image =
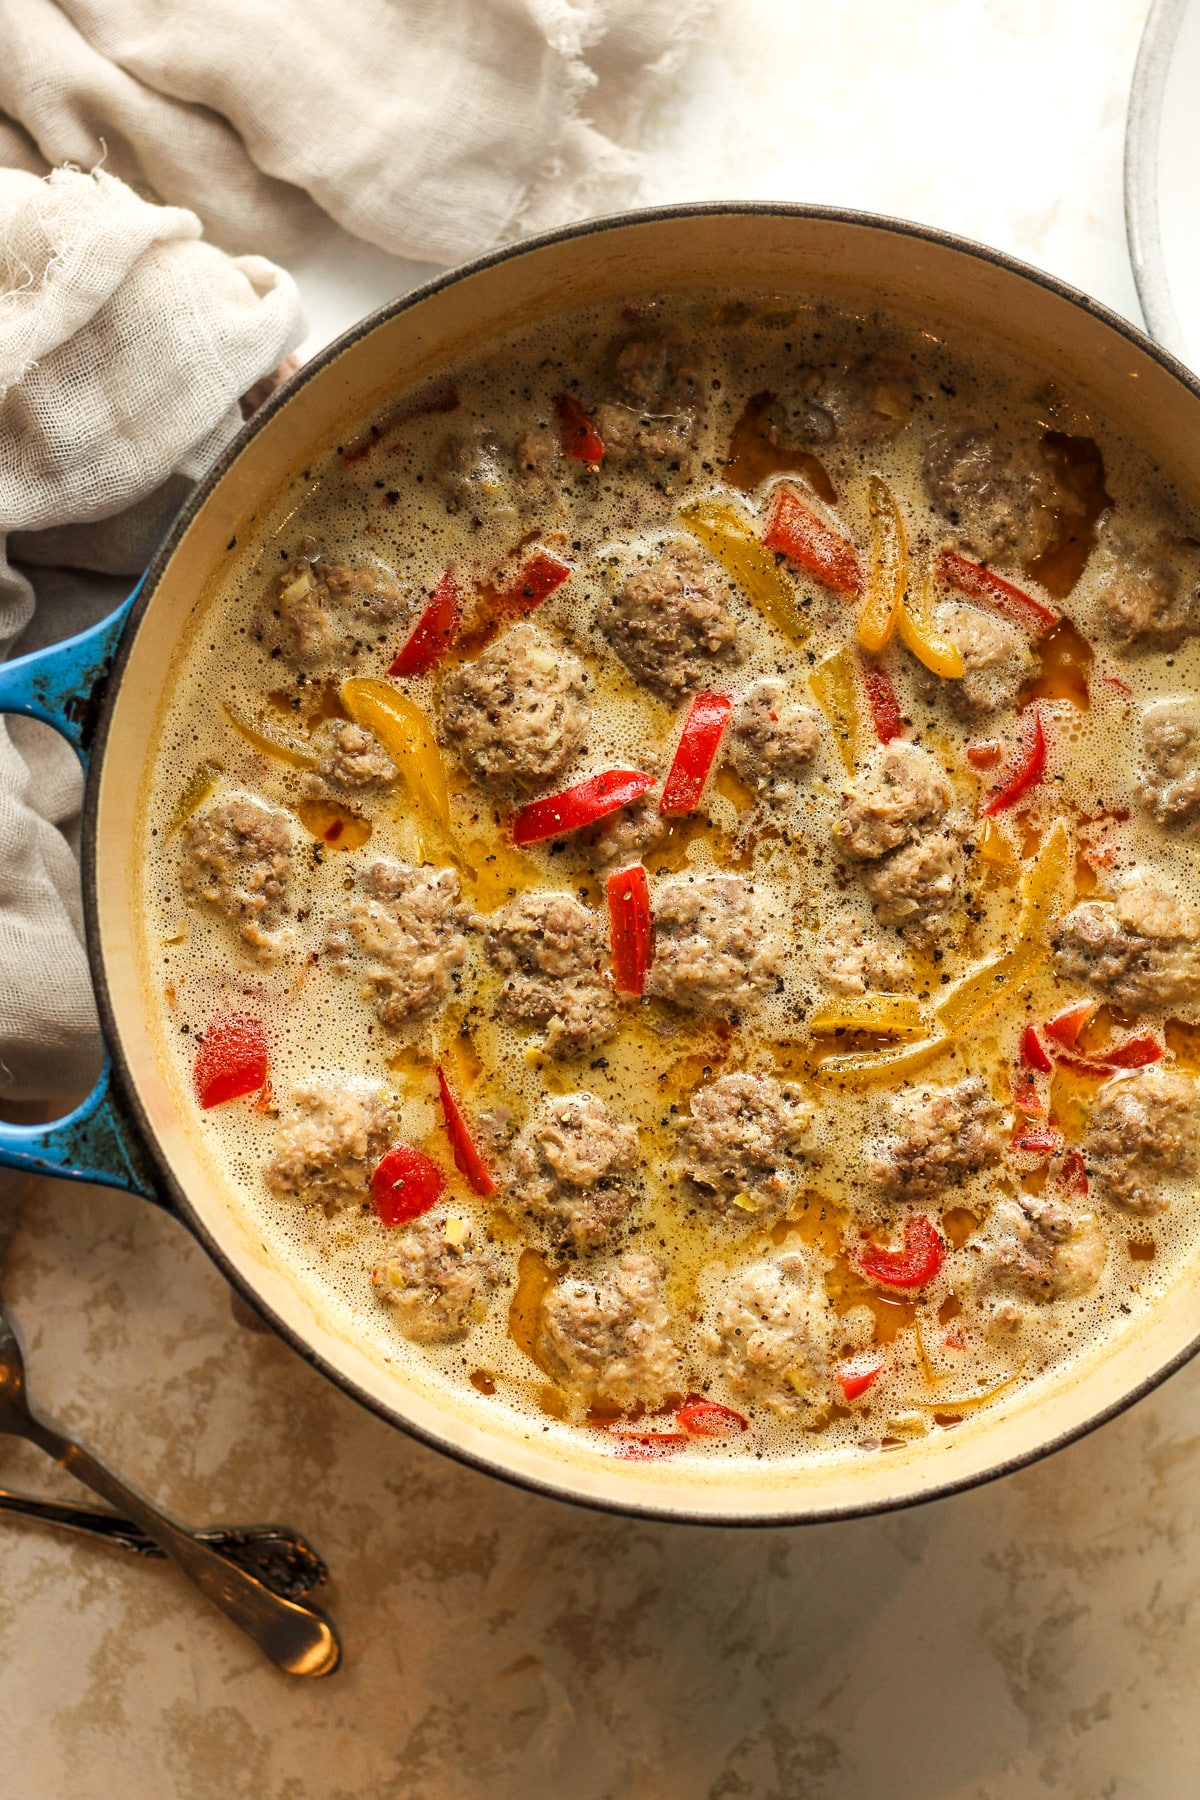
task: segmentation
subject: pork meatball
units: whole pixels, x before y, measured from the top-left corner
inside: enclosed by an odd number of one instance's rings
[[[381,861],[370,866],[361,882],[360,895],[327,934],[324,947],[335,969],[348,970],[357,956],[366,995],[375,997],[381,1022],[396,1028],[443,1005],[456,986],[466,951],[465,930],[471,914],[460,902],[459,880],[456,871]]]
[[[1099,619],[1118,653],[1124,655],[1173,649],[1200,630],[1200,593],[1186,589],[1164,546],[1136,547],[1110,535],[1105,540],[1099,580]]]
[[[738,776],[770,803],[786,802],[820,748],[821,732],[817,713],[810,707],[789,702],[783,684],[770,678],[757,681],[740,700],[731,718],[726,741],[726,755]]]
[[[661,889],[654,901],[655,932],[654,956],[645,991],[690,1011],[717,1014],[726,1019],[749,1006],[776,981],[786,946],[773,928],[751,883],[734,875],[713,875],[672,882]]]
[[[529,623],[520,623],[498,638],[477,660],[465,664],[447,680],[443,694],[441,720],[445,732],[469,772],[485,786],[501,794],[520,795],[546,784],[565,770],[585,742],[592,715],[582,665],[571,653],[551,644]]]
[[[668,703],[676,703],[689,691],[714,681],[720,673],[740,659],[736,625],[726,585],[714,565],[692,541],[680,539],[670,542],[656,561],[632,571],[621,587],[600,602],[597,622],[617,655],[637,681]]]
[[[488,956],[507,977],[498,999],[499,1016],[513,1023],[532,1023],[544,1027],[547,1052],[571,1056],[593,1046],[612,1033],[616,1022],[611,979],[601,968],[604,945],[599,916],[568,893],[521,893],[488,921]]]
[[[1200,705],[1191,699],[1164,700],[1147,707],[1141,721],[1145,764],[1141,774],[1139,795],[1143,808],[1160,824],[1190,840],[1200,839]]]
[[[259,630],[263,641],[296,669],[309,672],[352,661],[396,639],[395,624],[410,611],[408,603],[391,575],[379,566],[327,563],[316,553],[301,556],[278,577],[262,613]]]
[[[257,801],[234,796],[211,804],[188,819],[181,831],[182,850],[181,885],[187,898],[207,903],[230,923],[259,960],[270,960],[280,949],[278,928],[291,868],[293,838],[286,813]]]
[[[1068,981],[1083,983],[1120,1008],[1131,1012],[1164,1009],[1185,1016],[1200,1016],[1200,912],[1146,869],[1133,869],[1124,877],[1112,901],[1086,901],[1074,907],[1050,933],[1056,969]]]
[[[437,453],[433,474],[434,481],[445,497],[448,511],[463,513],[482,520],[495,514],[498,508],[512,507],[511,477],[513,473],[512,461],[495,435],[488,432],[476,438],[453,432],[444,440]]]
[[[973,1075],[948,1088],[916,1088],[892,1098],[889,1111],[893,1134],[868,1157],[867,1170],[870,1178],[889,1194],[913,1200],[935,1195],[997,1161],[1004,1145],[999,1126],[1005,1110],[994,1100],[982,1079]]]
[[[1141,1214],[1158,1212],[1168,1204],[1158,1182],[1196,1174],[1200,1166],[1200,1094],[1194,1081],[1175,1069],[1156,1066],[1108,1080],[1097,1095],[1083,1148],[1094,1193],[1100,1198]]]
[[[781,1216],[799,1190],[813,1109],[795,1084],[782,1084],[768,1076],[734,1073],[719,1078],[693,1095],[690,1116],[679,1133],[682,1156],[680,1171],[686,1188],[726,1221],[743,1227],[765,1225]]]
[[[584,1276],[568,1274],[555,1283],[544,1300],[538,1347],[542,1365],[579,1407],[593,1405],[620,1411],[658,1407],[682,1389],[682,1362],[672,1336],[670,1315],[662,1295],[663,1269],[650,1255],[626,1252],[607,1269]]]
[[[277,1196],[334,1209],[364,1202],[369,1196],[371,1174],[395,1130],[395,1116],[381,1092],[349,1076],[315,1078],[294,1090],[290,1106],[281,1114],[277,1127],[275,1152],[263,1170],[267,1187]]]
[[[894,437],[910,418],[916,396],[911,375],[899,359],[884,352],[821,367],[804,366],[797,371],[798,398],[788,432],[816,445],[834,443],[855,446],[882,441]]]
[[[1103,1273],[1107,1253],[1104,1238],[1093,1214],[1076,1215],[1053,1198],[1022,1193],[1014,1198],[1003,1197],[994,1202],[984,1228],[969,1239],[964,1250],[975,1261],[969,1279],[981,1297],[998,1292],[1041,1303],[1076,1297],[1094,1287]]]
[[[667,822],[658,811],[657,795],[649,794],[609,815],[595,826],[574,834],[573,849],[593,873],[622,869],[634,863],[645,861],[665,834]]]
[[[614,339],[608,348],[606,359],[608,377],[614,397],[624,404],[651,414],[661,414],[672,411],[696,411],[704,401],[701,374],[692,346],[684,339],[670,333],[652,330],[641,330]]]
[[[723,1374],[735,1396],[749,1404],[763,1403],[778,1414],[801,1423],[821,1423],[828,1407],[829,1360],[833,1328],[829,1304],[818,1276],[803,1253],[795,1251],[752,1265],[733,1281],[718,1309],[716,1329],[706,1334],[706,1347],[720,1359]]]
[[[349,721],[335,721],[329,728],[316,769],[305,783],[306,790],[312,794],[356,797],[393,784],[397,778],[397,769],[385,750],[372,733]]]
[[[493,1252],[476,1245],[471,1227],[462,1219],[449,1219],[441,1213],[426,1215],[402,1235],[372,1272],[372,1283],[377,1296],[391,1306],[403,1335],[418,1343],[460,1342],[484,1315],[490,1294],[500,1278],[500,1262]]]
[[[964,664],[964,676],[941,685],[948,702],[959,714],[970,715],[986,713],[1014,705],[1021,685],[1033,669],[1034,659],[1026,637],[1019,629],[972,606],[946,601],[935,610],[938,628],[959,650]]]
[[[614,1119],[604,1103],[588,1092],[545,1096],[516,1140],[509,1162],[509,1186],[515,1205],[546,1229],[552,1242],[591,1247],[602,1241],[626,1216],[635,1198],[639,1150],[635,1129]]]
[[[928,443],[923,464],[923,479],[930,504],[953,528],[957,541],[985,560],[1024,565],[1046,552],[1057,539],[1062,517],[1083,511],[1079,498],[1063,484],[1040,443],[1013,436],[1009,431],[970,420],[938,430]]]
[[[947,929],[960,890],[963,864],[961,847],[957,834],[947,826],[917,838],[881,860],[864,866],[862,877],[880,924],[898,927],[910,939],[934,939]]]
[[[928,752],[904,741],[888,745],[861,776],[848,784],[843,797],[841,813],[833,828],[834,837],[845,856],[857,861],[875,860],[911,842],[941,823],[952,802],[953,790],[942,769]]]
[[[817,953],[823,982],[836,994],[850,996],[873,992],[899,992],[912,986],[912,973],[902,954],[869,932],[857,915],[845,915],[835,920],[820,936]]]

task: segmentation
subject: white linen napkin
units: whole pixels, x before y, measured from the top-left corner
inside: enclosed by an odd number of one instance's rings
[[[654,86],[674,70],[712,0],[356,0],[350,8],[300,0],[0,0],[0,655],[54,640],[104,614],[132,584],[183,496],[240,424],[239,399],[281,364],[302,333],[299,298],[291,278],[255,253],[288,254],[333,222],[404,257],[447,263],[531,230],[627,202],[639,176],[632,143]],[[0,1099],[43,1099],[79,1092],[97,1069],[101,1049],[82,938],[78,875],[70,842],[81,789],[71,752],[48,729],[21,719],[0,723]]]

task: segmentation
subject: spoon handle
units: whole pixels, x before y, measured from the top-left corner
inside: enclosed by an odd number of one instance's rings
[[[220,1611],[247,1633],[276,1665],[295,1675],[318,1676],[331,1673],[340,1659],[340,1645],[330,1622],[316,1609],[276,1594],[246,1568],[230,1561],[149,1502],[82,1445],[70,1439],[39,1414],[29,1410],[21,1431],[76,1479],[86,1484],[141,1528]]]
[[[283,1526],[259,1525],[246,1527],[216,1526],[195,1529],[192,1535],[232,1561],[249,1568],[269,1589],[295,1600],[327,1580],[327,1569],[305,1538]],[[64,1500],[53,1500],[0,1488],[0,1513],[26,1518],[115,1545],[141,1557],[165,1560],[165,1551],[132,1521],[110,1511]]]

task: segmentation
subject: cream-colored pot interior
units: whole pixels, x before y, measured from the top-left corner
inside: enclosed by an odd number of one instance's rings
[[[389,1364],[357,1344],[348,1319],[268,1259],[200,1147],[191,1110],[160,1069],[151,1008],[137,958],[132,846],[139,785],[149,755],[155,710],[178,644],[232,536],[253,530],[254,517],[298,469],[405,388],[478,349],[494,334],[581,304],[651,293],[736,285],[788,294],[843,294],[860,305],[865,296],[916,321],[1017,345],[1094,402],[1096,414],[1140,440],[1187,493],[1200,469],[1200,399],[1181,372],[1120,323],[1044,281],[952,242],[889,224],[798,210],[710,208],[640,216],[558,235],[448,278],[367,325],[326,354],[289,396],[269,410],[199,493],[153,569],[109,699],[89,817],[88,898],[93,954],[107,1030],[133,1106],[181,1209],[228,1273],[294,1343],[332,1378],[391,1420],[458,1456],[543,1490],[588,1503],[701,1521],[805,1520],[905,1504],[985,1478],[1061,1443],[1129,1400],[1189,1353],[1200,1330],[1200,1269],[1193,1267],[1155,1311],[1056,1384],[1032,1390],[1010,1409],[970,1416],[955,1428],[888,1451],[793,1464],[719,1459],[707,1465],[620,1462],[557,1430],[509,1416],[482,1396],[434,1391],[408,1363]]]

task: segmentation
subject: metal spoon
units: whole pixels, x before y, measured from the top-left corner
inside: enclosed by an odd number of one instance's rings
[[[297,1600],[327,1579],[327,1568],[305,1538],[281,1526],[264,1526],[198,1528],[191,1535],[250,1572],[276,1593]],[[21,1517],[69,1530],[148,1558],[165,1559],[166,1552],[132,1521],[112,1512],[74,1502],[32,1496],[0,1487],[0,1513]]]
[[[246,1568],[228,1560],[203,1539],[155,1507],[92,1454],[35,1410],[27,1394],[24,1360],[15,1324],[7,1308],[0,1302],[0,1433],[30,1440],[144,1531],[219,1610],[248,1634],[274,1663],[293,1675],[318,1676],[331,1673],[340,1659],[340,1646],[332,1625],[318,1610],[274,1592]]]

